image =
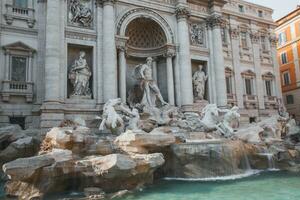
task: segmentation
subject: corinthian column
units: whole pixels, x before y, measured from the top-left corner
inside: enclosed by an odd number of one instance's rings
[[[119,95],[122,100],[123,103],[126,103],[127,96],[126,85],[126,75],[127,71],[126,58],[126,41],[129,39],[126,37],[122,37],[118,36],[117,39],[118,58],[119,60]]]
[[[60,25],[61,18],[59,14],[61,0],[47,0],[46,32],[45,56],[45,102],[59,102],[60,98],[60,48],[60,40],[61,42],[60,35],[61,32]]]
[[[223,53],[223,48],[221,35],[221,31],[220,27],[223,22],[221,16],[217,15],[212,15],[207,21],[208,28],[211,29],[212,35],[212,45],[213,49],[212,49],[214,57],[213,61],[213,65],[215,74],[214,74],[216,82],[216,89],[217,105],[220,107],[226,107],[227,105],[226,83],[225,74],[224,60]]]
[[[166,59],[167,67],[167,80],[168,96],[168,100],[170,105],[175,105],[174,87],[174,82],[173,65],[173,58],[175,55],[175,50],[171,49],[169,49],[165,55]]]
[[[117,69],[117,57],[116,53],[115,30],[115,17],[114,4],[117,0],[101,0],[103,4],[103,29],[102,27],[103,33],[103,90],[104,100],[105,102],[109,100],[110,99],[117,98],[118,96],[118,92]]]
[[[177,22],[177,29],[179,48],[178,57],[179,55],[180,74],[180,78],[181,102],[182,106],[186,106],[194,104],[193,103],[193,97],[192,76],[191,60],[190,53],[189,31],[187,20],[189,18],[190,12],[190,11],[186,4],[180,2],[177,6],[176,10]]]

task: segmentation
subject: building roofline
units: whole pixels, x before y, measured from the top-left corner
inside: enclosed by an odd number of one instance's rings
[[[241,0],[239,1],[247,4],[250,5],[257,7],[259,7],[272,12],[273,14],[274,10],[272,8],[265,6],[263,6],[259,4],[249,2],[246,0]]]
[[[293,14],[299,11],[300,11],[300,5],[298,5],[297,8],[284,16],[277,20],[276,21],[276,22],[279,26],[285,23],[291,19],[284,20],[284,19]],[[280,21],[283,21],[281,24]]]

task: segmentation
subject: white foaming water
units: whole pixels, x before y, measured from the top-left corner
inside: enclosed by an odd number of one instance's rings
[[[242,174],[239,174],[227,176],[210,177],[208,178],[176,178],[168,177],[164,178],[164,180],[173,181],[191,181],[189,182],[201,181],[205,182],[212,181],[224,181],[235,180],[245,178],[258,174],[262,172],[262,170],[249,170]]]
[[[268,171],[280,171],[280,170],[276,168],[274,158],[273,156],[275,155],[271,153],[260,153],[257,155],[266,156],[268,160]]]

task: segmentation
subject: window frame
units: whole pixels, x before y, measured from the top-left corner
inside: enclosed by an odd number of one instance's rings
[[[245,87],[245,94],[249,96],[250,96],[254,95],[253,84],[253,79],[248,77],[245,77],[244,81]],[[247,82],[250,84],[248,86],[251,88],[247,88]]]
[[[245,9],[244,5],[239,4],[238,6],[240,14],[241,13],[245,13]]]
[[[291,84],[290,73],[289,71],[284,71],[282,74],[283,86],[287,86]],[[287,80],[288,83],[286,83],[286,80],[285,75],[288,75],[288,80],[287,78],[288,82]]]
[[[291,95],[286,95],[286,101],[287,105],[293,105],[294,103],[294,95],[293,95],[289,94]],[[291,99],[288,98],[291,97]]]
[[[265,92],[266,96],[270,97],[273,96],[273,81],[269,79],[270,80],[265,80],[265,88],[266,94]],[[270,85],[267,84],[268,82],[269,84]]]
[[[264,18],[263,17],[264,12],[262,10],[258,10],[258,17]]]
[[[288,57],[287,52],[282,52],[280,55],[281,64],[284,65],[288,63]]]
[[[281,46],[287,43],[287,36],[285,31],[281,32],[278,34],[278,45]]]
[[[248,48],[247,33],[246,31],[242,31],[241,34],[241,45],[243,49],[244,49]]]
[[[23,8],[24,9],[28,8],[28,5],[29,1],[27,0],[22,0],[20,1],[25,3],[17,3],[21,0],[13,0],[13,6],[19,8]],[[25,1],[27,2],[24,2]]]
[[[9,75],[9,79],[10,81],[21,82],[28,82],[29,80],[28,74],[29,66],[29,62],[28,64],[29,58],[29,56],[15,54],[11,54],[10,57],[9,70],[10,74]],[[25,79],[23,80],[13,80],[13,60],[14,56],[16,58],[24,58],[25,60]]]

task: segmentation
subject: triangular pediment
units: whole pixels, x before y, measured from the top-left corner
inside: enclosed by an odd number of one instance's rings
[[[3,46],[3,49],[8,50],[16,50],[30,52],[35,52],[36,50],[31,47],[20,41],[13,43]]]

